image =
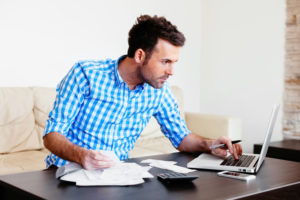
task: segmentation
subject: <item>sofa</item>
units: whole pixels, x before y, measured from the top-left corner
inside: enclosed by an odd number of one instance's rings
[[[49,113],[52,108],[56,93],[55,88],[37,87],[2,87],[0,90],[0,133],[1,137],[0,144],[0,174],[6,174],[15,173],[45,169],[44,159],[49,152],[44,146],[42,137],[45,124]],[[182,115],[186,121],[188,127],[191,131],[208,138],[216,138],[223,135],[236,139],[241,138],[241,120],[233,117],[184,112],[183,109],[183,92],[178,86],[172,86],[172,89],[178,101],[179,107]],[[143,131],[136,143],[134,148],[130,153],[130,158],[175,152],[177,151],[163,135],[160,131],[160,127],[153,117],[147,126]]]

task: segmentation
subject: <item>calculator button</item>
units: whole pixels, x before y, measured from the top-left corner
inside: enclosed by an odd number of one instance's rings
[[[186,182],[191,181],[199,177],[197,176],[184,174],[182,173],[172,172],[168,172],[166,173],[162,173],[157,175],[157,178],[162,181],[165,182],[170,183],[175,182],[177,183],[182,182]]]

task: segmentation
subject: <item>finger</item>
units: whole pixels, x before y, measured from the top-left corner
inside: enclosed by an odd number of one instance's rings
[[[230,139],[226,138],[225,137],[224,144],[226,144],[226,145],[228,149],[231,154],[234,154],[234,151],[232,143]]]
[[[215,155],[216,154],[218,156],[224,157],[227,156],[227,150],[219,148],[217,149],[216,149],[213,151]]]
[[[222,136],[218,138],[213,144],[225,144],[225,148],[228,149],[231,154],[233,153],[231,140],[227,137],[226,136]]]
[[[90,162],[90,166],[91,166],[96,169],[108,168],[114,165],[114,162],[108,161],[109,162],[103,161],[94,160]]]
[[[101,161],[113,161],[111,158],[106,155],[101,153],[102,152],[97,151],[93,151],[94,155],[94,157],[92,157],[96,160]]]
[[[96,164],[89,163],[89,164],[83,167],[87,170],[94,170],[108,168],[114,165],[108,163]]]
[[[98,162],[97,164],[97,168],[98,167],[102,169],[103,168],[107,168],[111,167],[116,163],[112,162]]]
[[[242,155],[242,146],[240,144],[236,144],[237,148],[238,146],[238,152],[237,150],[238,155]]]
[[[237,151],[236,145],[233,145],[233,155],[236,160],[238,160],[239,159]]]
[[[238,144],[234,144],[233,146],[235,149],[236,153],[238,156],[241,155],[241,150],[242,152],[241,146]]]

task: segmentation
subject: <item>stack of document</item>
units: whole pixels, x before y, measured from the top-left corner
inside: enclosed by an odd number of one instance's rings
[[[57,171],[57,176],[60,180],[72,182],[75,182],[77,186],[106,186],[113,185],[118,186],[135,185],[139,184],[144,183],[144,178],[154,178],[148,171],[151,167],[149,166],[143,167],[135,163],[121,163],[121,162],[110,168],[98,170],[85,170],[80,166],[74,163],[70,163],[62,167],[65,169],[60,170],[60,167]],[[59,174],[61,171],[68,172],[63,175]]]
[[[153,178],[153,175],[148,172],[152,167],[155,167],[169,170],[181,173],[187,173],[195,171],[187,168],[175,165],[177,163],[174,161],[167,161],[151,159],[147,159],[140,162],[149,164],[149,166],[141,166],[135,163],[121,162],[113,152],[109,151],[100,151],[104,154],[109,157],[117,163],[110,168],[95,170],[85,170],[79,165],[75,163],[69,163],[57,169],[56,174],[56,178],[65,181],[71,182],[75,182],[77,186],[120,186],[135,185],[139,184],[144,183],[144,178]]]
[[[103,186],[114,185],[118,186],[133,185],[144,183],[144,178],[154,178],[148,171],[152,166],[141,166],[135,163],[131,163],[121,162],[113,152],[101,151],[101,152],[109,157],[117,163],[114,166],[109,168],[96,170],[87,170],[83,169],[80,165],[71,162],[57,169],[56,174],[56,178],[65,181],[71,182],[75,182],[77,186]]]

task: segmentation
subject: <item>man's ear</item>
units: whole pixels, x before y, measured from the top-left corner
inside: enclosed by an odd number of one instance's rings
[[[143,64],[146,58],[146,55],[145,51],[140,48],[136,50],[134,55],[134,59],[137,64]]]

